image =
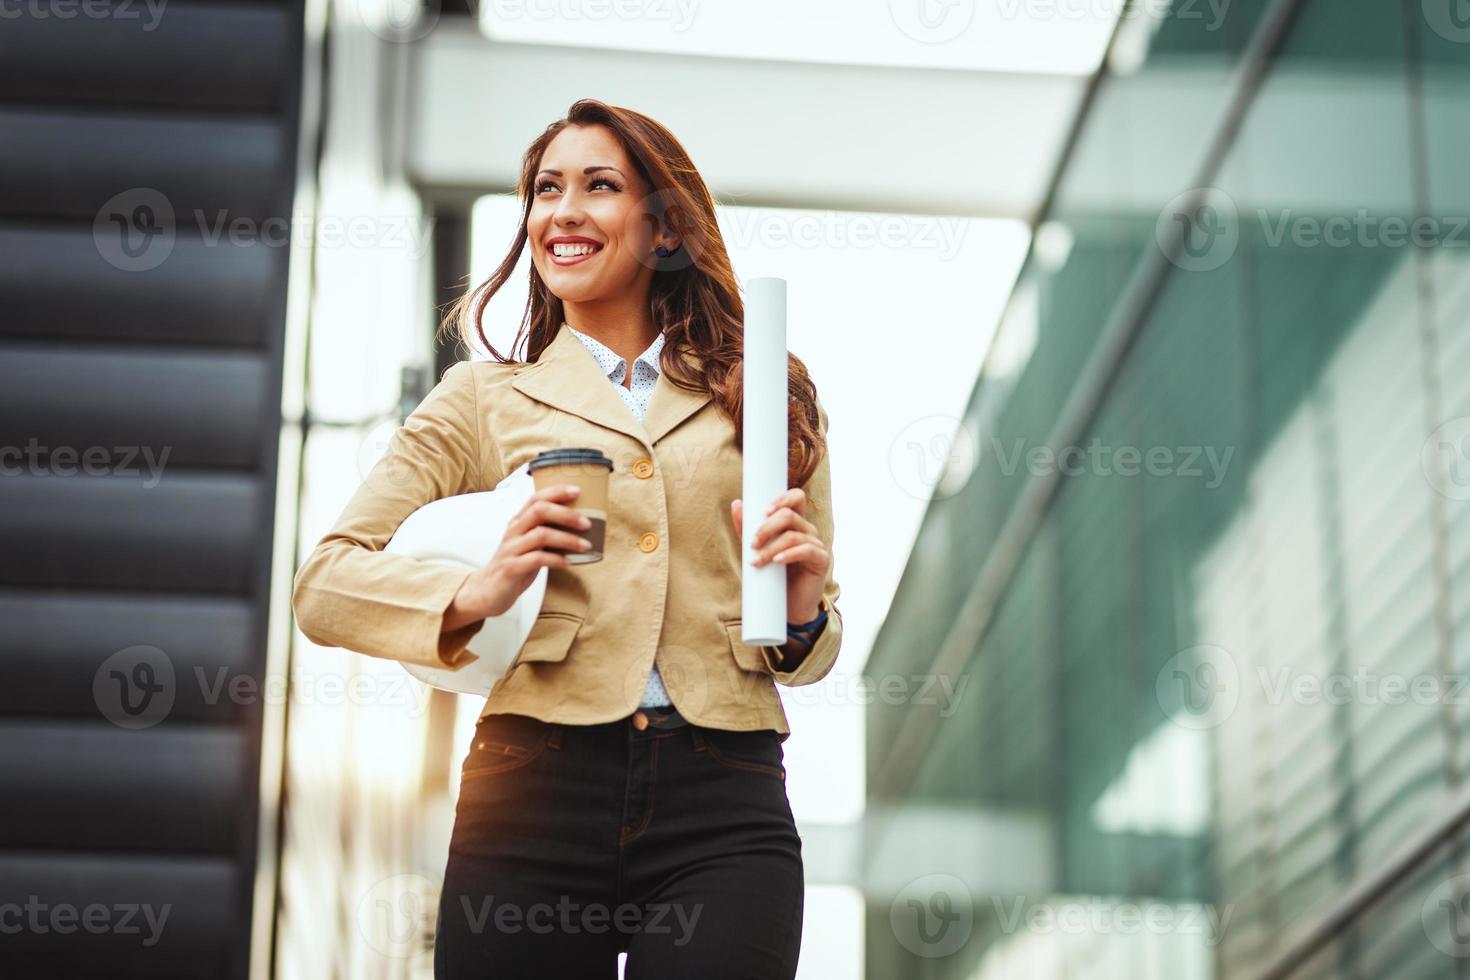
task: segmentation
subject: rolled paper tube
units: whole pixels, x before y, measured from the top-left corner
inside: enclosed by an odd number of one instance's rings
[[[787,489],[788,465],[788,358],[786,338],[786,280],[766,276],[747,281],[744,328],[742,518],[742,641],[749,645],[783,645],[787,642],[786,595],[787,565],[773,561],[758,569],[749,564],[758,554],[752,543],[756,532],[764,522],[766,508]]]

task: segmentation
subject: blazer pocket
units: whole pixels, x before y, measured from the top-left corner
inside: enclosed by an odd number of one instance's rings
[[[724,626],[727,633],[731,654],[737,665],[746,670],[756,672],[766,672],[766,663],[759,647],[744,643],[741,638],[742,618],[724,620]]]
[[[558,611],[543,611],[537,617],[513,665],[525,662],[552,662],[565,660],[573,640],[583,624],[584,616],[575,613]]]

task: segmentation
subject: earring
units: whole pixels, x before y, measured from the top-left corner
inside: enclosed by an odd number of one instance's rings
[[[655,254],[660,258],[666,258],[671,254],[671,250],[666,246],[660,243],[655,250]]]

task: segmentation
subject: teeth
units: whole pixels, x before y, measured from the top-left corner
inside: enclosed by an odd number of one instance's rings
[[[587,254],[597,250],[598,246],[583,243],[575,244],[557,243],[552,246],[554,255],[561,257],[569,257]]]

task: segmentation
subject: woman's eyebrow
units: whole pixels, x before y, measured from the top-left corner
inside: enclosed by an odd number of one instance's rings
[[[611,170],[622,175],[622,171],[616,167],[608,165],[595,165],[584,168],[583,174],[590,174],[602,170]],[[543,169],[536,175],[548,174],[559,177],[564,175],[560,170],[550,169]]]

